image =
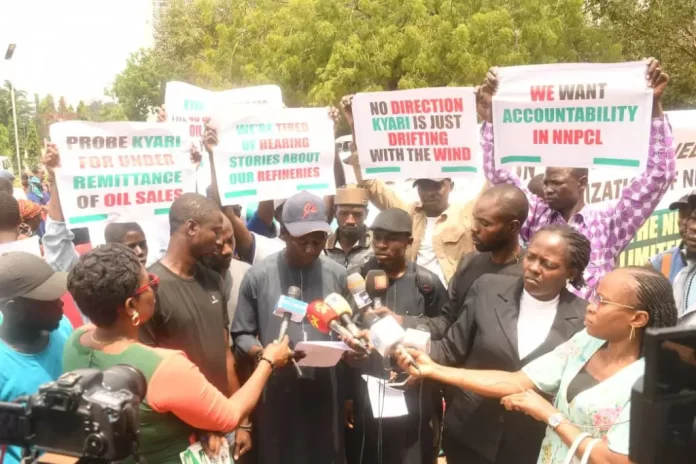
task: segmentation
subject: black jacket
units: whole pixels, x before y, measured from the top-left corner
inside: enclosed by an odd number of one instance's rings
[[[435,361],[444,365],[486,370],[518,371],[527,363],[549,352],[584,328],[584,318],[587,302],[564,289],[561,294],[556,317],[545,341],[524,359],[519,359],[518,350],[517,324],[523,287],[522,277],[489,274],[480,277],[470,289],[462,312],[455,324],[451,326],[443,340],[431,342],[431,356]],[[545,428],[544,424],[518,412],[506,412],[498,399],[490,399],[452,387],[445,387],[446,408],[444,420],[445,453],[454,447],[469,448],[488,460],[497,464],[536,464]]]

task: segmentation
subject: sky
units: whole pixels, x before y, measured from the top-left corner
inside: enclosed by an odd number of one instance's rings
[[[105,99],[104,90],[124,67],[131,52],[152,45],[151,0],[0,0],[0,81],[13,80],[17,88],[28,92],[31,100],[36,92],[42,97],[51,92],[56,99],[63,94],[68,104],[76,105],[81,100],[87,101]],[[16,51],[11,61],[3,60],[8,43],[17,43]]]

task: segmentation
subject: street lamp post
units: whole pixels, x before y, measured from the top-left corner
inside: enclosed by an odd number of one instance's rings
[[[15,142],[17,165],[17,175],[21,175],[21,162],[19,145],[18,132],[18,123],[16,109],[15,86],[14,79],[10,81],[11,99],[13,115]],[[9,61],[12,59],[14,52],[16,48],[16,44],[9,44],[5,56],[5,60]]]

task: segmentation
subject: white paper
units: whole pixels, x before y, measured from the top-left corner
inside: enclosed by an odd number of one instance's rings
[[[39,236],[32,236],[32,237],[3,244],[0,245],[0,255],[11,252],[25,252],[37,256],[41,257],[41,253],[39,241]]]
[[[408,415],[408,411],[403,391],[390,387],[386,384],[386,380],[377,378],[367,375],[362,375],[363,379],[367,382],[367,386],[368,394],[374,418],[379,418],[400,417]]]
[[[306,357],[297,362],[299,366],[316,367],[333,367],[339,362],[344,352],[351,349],[343,342],[325,341],[310,341],[308,342],[301,342],[296,345],[294,350],[304,352]]]
[[[471,176],[477,173],[480,162],[474,89],[470,87],[444,87],[357,94],[353,101],[356,137],[359,142],[360,165],[364,179],[399,180],[406,178],[446,178]]]

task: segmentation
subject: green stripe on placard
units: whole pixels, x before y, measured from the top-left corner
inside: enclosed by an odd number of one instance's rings
[[[296,189],[299,191],[306,190],[311,190],[328,189],[330,184],[326,183],[317,183],[315,184],[301,184],[297,185]]]
[[[466,172],[475,173],[477,172],[477,168],[472,166],[446,166],[441,168],[441,172],[443,173],[447,173]]]
[[[538,156],[513,155],[511,156],[501,157],[501,164],[516,162],[524,162],[537,163],[541,163],[541,158],[542,157]]]
[[[368,174],[391,173],[397,173],[401,172],[401,168],[399,167],[377,167],[375,168],[365,168],[365,173]]]
[[[96,214],[94,215],[82,216],[74,217],[69,220],[70,224],[80,224],[105,220],[108,218],[108,214]]]
[[[160,209],[155,209],[154,214],[157,215],[165,215],[169,213],[170,209],[171,208],[158,208]]]
[[[245,190],[230,192],[225,193],[225,198],[235,198],[253,196],[257,195],[257,190],[255,189],[248,189],[250,190]]]
[[[610,166],[633,167],[640,167],[640,160],[625,159],[603,158],[594,158],[592,162],[596,165]]]

